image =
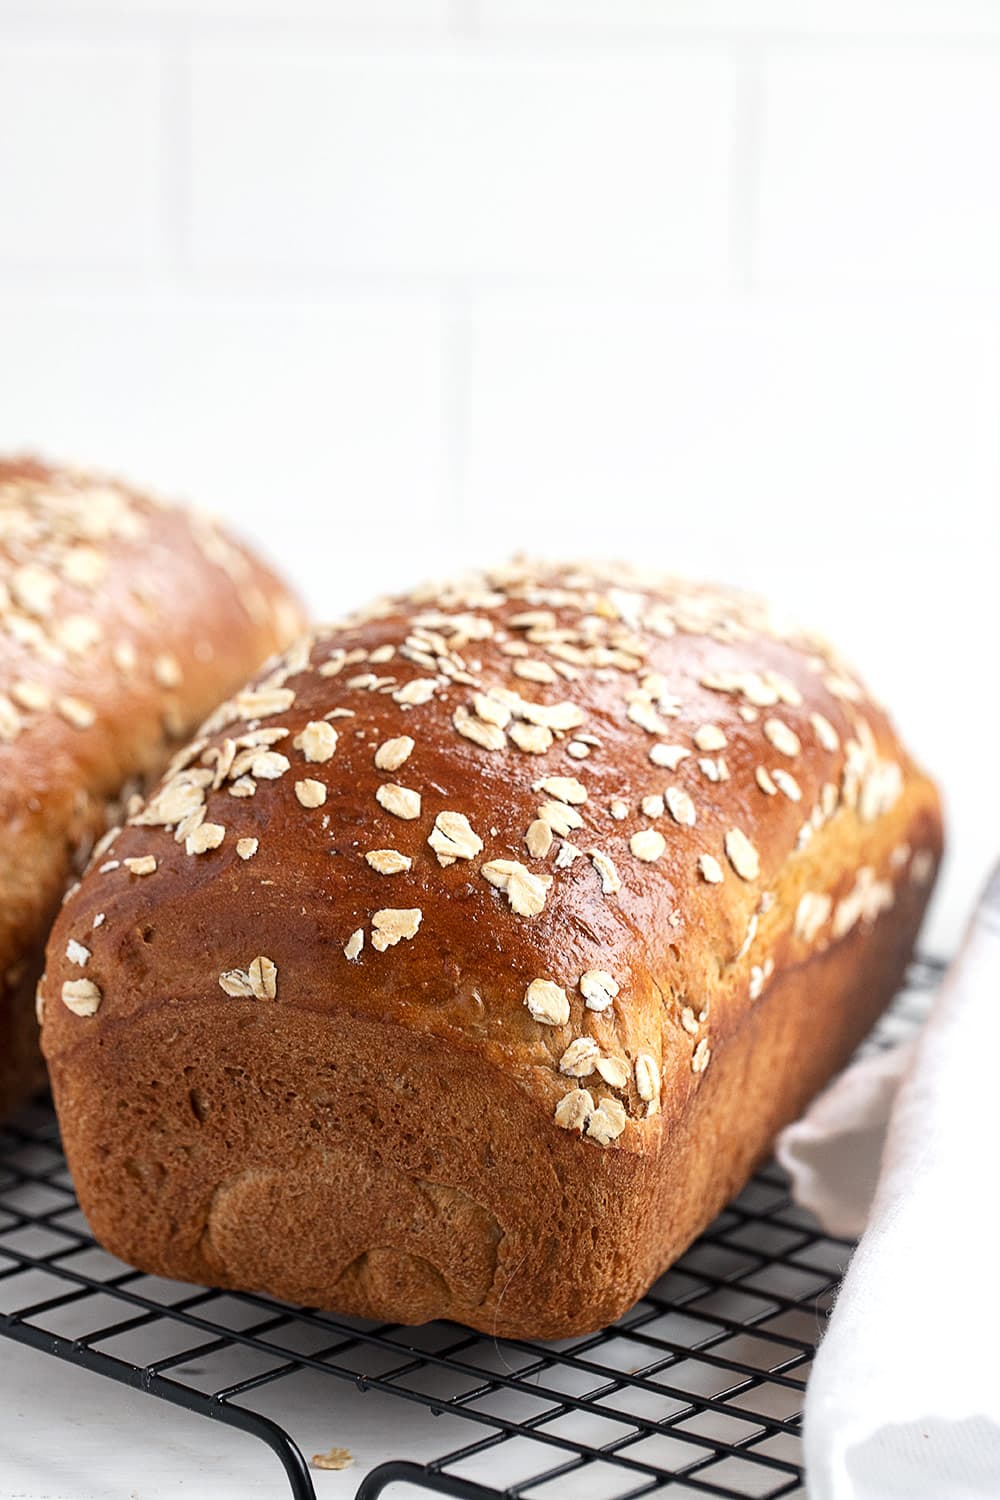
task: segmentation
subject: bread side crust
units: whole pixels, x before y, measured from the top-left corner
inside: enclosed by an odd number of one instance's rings
[[[43,964],[43,955],[39,946],[33,956],[25,956],[8,969],[10,977],[0,990],[0,1120],[9,1117],[26,1101],[45,1087],[46,1073],[39,1045],[39,1030],[35,1010],[35,995]]]
[[[899,987],[930,887],[896,874],[893,906],[826,947],[785,963],[735,1031],[716,1045],[711,1067],[698,1077],[678,1072],[661,1114],[629,1127],[624,1148],[605,1152],[554,1125],[544,1093],[530,1094],[480,1050],[343,1009],[279,1011],[250,1002],[221,1010],[209,995],[199,1002],[163,1001],[88,1037],[52,1065],[60,1116],[73,1123],[65,1142],[81,1203],[98,1238],[115,1254],[146,1271],[200,1283],[254,1290],[354,1315],[414,1324],[442,1316],[498,1336],[557,1338],[590,1331],[620,1316],[738,1192],[779,1131],[844,1062]],[[926,844],[936,833],[926,806],[912,816],[908,831]]]

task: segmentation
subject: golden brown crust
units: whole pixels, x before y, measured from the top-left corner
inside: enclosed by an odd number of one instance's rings
[[[0,1119],[4,1119],[22,1103],[45,1086],[46,1074],[39,1046],[39,1029],[36,1017],[35,993],[43,965],[43,954],[40,944],[34,954],[10,965],[0,988]]]
[[[107,1243],[152,1270],[246,1285],[402,1320],[440,1314],[498,1330],[554,1334],[596,1324],[682,1248],[766,1148],[775,1128],[829,1075],[887,1000],[912,942],[941,848],[937,793],[904,753],[884,714],[821,641],[782,629],[746,597],[608,570],[535,570],[523,565],[389,602],[294,647],[281,667],[214,714],[188,755],[102,857],[55,924],[43,989],[45,1046],[84,1208]],[[263,1239],[248,1228],[266,1212],[280,1222],[314,1195],[319,1228]],[[408,1260],[385,1232],[394,1196],[414,1238]],[[521,1257],[543,1291],[500,1297]],[[560,1184],[557,1200],[517,1217],[535,1183]],[[564,1299],[549,1271],[569,1258],[577,1266]],[[746,1120],[734,1128],[741,1091],[749,1090]]]
[[[9,1041],[0,1089],[0,1107],[10,1107],[39,1080],[32,1004],[25,1019],[22,975],[39,964],[44,937],[74,866],[81,867],[96,837],[106,829],[107,804],[132,782],[160,774],[172,745],[184,740],[213,704],[303,626],[301,610],[272,573],[207,520],[149,499],[113,481],[25,460],[0,462],[0,806],[5,835],[0,855],[0,973],[4,978],[0,1025]]]

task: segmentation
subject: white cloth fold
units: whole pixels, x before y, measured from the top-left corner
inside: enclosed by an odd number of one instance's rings
[[[998,870],[917,1041],[849,1069],[780,1140],[778,1156],[792,1176],[795,1195],[834,1235],[853,1236],[865,1227],[820,1346],[806,1395],[804,1438],[810,1500],[996,1500],[1000,1495],[1000,912],[1000,874]]]

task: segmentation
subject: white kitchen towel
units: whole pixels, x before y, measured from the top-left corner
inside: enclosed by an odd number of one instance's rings
[[[854,1234],[868,1218],[819,1349],[806,1395],[804,1434],[809,1500],[996,1500],[1000,1495],[1000,876],[997,870],[916,1045],[855,1065],[781,1138],[779,1157],[792,1173],[796,1190],[833,1234]],[[873,1199],[871,1194],[880,1128],[888,1115],[888,1131]]]

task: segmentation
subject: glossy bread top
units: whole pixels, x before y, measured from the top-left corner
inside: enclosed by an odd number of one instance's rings
[[[591,1143],[641,1150],[647,1121],[682,1108],[714,1051],[765,991],[775,967],[796,962],[892,905],[896,880],[930,878],[939,833],[936,793],[907,757],[884,713],[827,643],[778,621],[762,602],[737,592],[611,567],[516,564],[387,600],[302,640],[208,719],[147,803],[106,841],[54,929],[44,990],[46,1050],[52,1058],[140,1011],[169,1005],[296,1007],[328,1015],[335,1050],[338,1015],[379,1016],[477,1051],[536,1098],[552,1120]],[[926,808],[927,848],[891,841],[893,812],[908,802],[905,828]],[[887,828],[880,866],[871,859],[872,830]]]

